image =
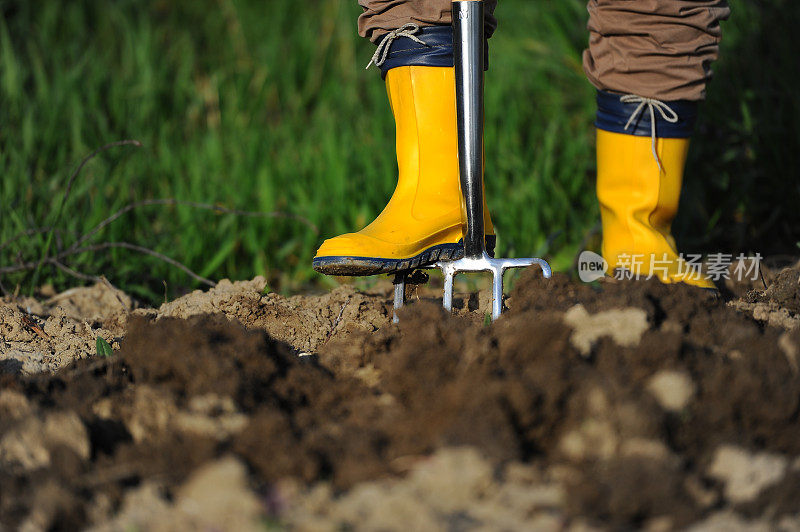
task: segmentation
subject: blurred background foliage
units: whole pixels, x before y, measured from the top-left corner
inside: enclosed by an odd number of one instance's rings
[[[92,237],[90,243],[127,242],[156,250],[213,279],[267,276],[273,289],[289,292],[332,285],[335,281],[314,274],[309,264],[321,239],[364,226],[380,211],[393,188],[396,175],[393,123],[378,71],[363,71],[374,47],[356,35],[355,20],[361,8],[353,0],[133,0],[64,2],[39,0],[0,0],[0,268],[42,258],[50,233],[29,234],[33,229],[54,227],[50,251],[62,249],[125,205],[150,198],[172,198],[241,210],[289,214],[307,219],[314,227],[294,217],[251,217],[175,205],[143,206],[125,214]],[[501,27],[491,42],[491,68],[487,78],[487,192],[498,232],[500,253],[512,256],[543,254],[559,269],[569,269],[580,249],[599,247],[599,217],[594,197],[593,90],[582,74],[580,56],[587,40],[585,3],[581,0],[503,0],[497,10]],[[732,0],[733,18],[724,25],[724,49],[693,146],[676,234],[685,251],[795,253],[800,235],[800,180],[798,174],[800,107],[796,88],[797,52],[791,36],[800,17],[800,3],[789,0]],[[171,296],[198,286],[184,271],[129,249],[111,248],[70,256],[62,262],[75,271],[107,277],[111,282],[148,300],[163,297],[165,281]],[[4,291],[48,282],[60,289],[80,281],[47,264],[36,279],[31,271],[1,275]],[[85,155],[108,142],[137,138],[144,147],[120,146],[101,153],[82,169],[60,211],[69,178]]]

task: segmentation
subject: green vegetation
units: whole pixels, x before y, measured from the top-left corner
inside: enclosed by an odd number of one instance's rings
[[[46,250],[62,250],[125,205],[149,199],[180,200],[139,206],[102,228],[84,244],[118,243],[139,245],[177,260],[205,278],[246,278],[265,273],[272,288],[286,292],[334,282],[312,272],[309,261],[322,238],[363,226],[379,212],[391,192],[395,176],[393,125],[379,74],[363,70],[374,48],[355,34],[356,1],[333,0],[103,1],[0,0],[0,244],[24,232],[23,237],[0,249],[0,267],[41,259]],[[557,269],[567,269],[582,245],[597,246],[597,211],[593,195],[593,89],[582,76],[580,53],[586,42],[584,1],[503,0],[497,10],[502,26],[491,42],[491,68],[487,80],[487,191],[500,238],[499,252],[509,255],[545,254]],[[725,45],[688,172],[688,197],[678,225],[684,244],[695,249],[768,252],[793,247],[800,225],[798,169],[800,111],[793,78],[797,59],[790,35],[800,10],[796,2],[737,0],[726,33]],[[163,298],[163,281],[174,295],[198,284],[183,271],[128,246],[96,247],[62,261],[75,272],[106,276],[113,283],[153,301]],[[61,212],[69,178],[85,155],[104,144],[135,138],[143,147],[114,146],[88,162],[76,178]],[[42,267],[36,283],[51,282],[62,288],[77,280],[50,263]],[[4,289],[32,289],[34,271],[0,276]],[[209,204],[231,210],[289,214],[293,216],[245,216],[208,208]]]
[[[113,349],[109,343],[99,335],[96,339],[96,352],[97,356],[102,357],[109,357],[113,355]]]

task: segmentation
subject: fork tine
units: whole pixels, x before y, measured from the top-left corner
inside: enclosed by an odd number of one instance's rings
[[[395,324],[399,323],[399,317],[397,313],[405,304],[405,296],[406,272],[400,272],[396,273],[393,281],[394,287],[393,319],[392,320]]]
[[[500,316],[502,312],[503,300],[503,268],[498,268],[493,271],[493,285],[492,308],[492,321],[497,320]]]
[[[442,268],[444,275],[444,285],[443,306],[448,312],[452,311],[453,289],[454,279],[455,273],[450,267]]]

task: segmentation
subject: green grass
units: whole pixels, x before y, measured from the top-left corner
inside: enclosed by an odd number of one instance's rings
[[[55,226],[50,249],[63,248],[125,204],[155,197],[214,204],[237,210],[286,213],[310,219],[319,232],[293,218],[240,216],[176,205],[142,207],[127,214],[95,235],[91,242],[128,242],[154,249],[213,279],[267,275],[271,288],[286,292],[334,283],[310,270],[311,257],[323,238],[361,227],[379,212],[391,192],[395,180],[394,131],[383,85],[376,71],[363,71],[374,48],[355,34],[356,2],[339,0],[104,1],[66,2],[0,0],[0,243],[31,228]],[[559,270],[567,268],[599,218],[594,198],[593,91],[581,72],[580,54],[586,42],[584,2],[577,0],[542,2],[503,0],[497,12],[502,26],[491,42],[491,68],[487,78],[487,192],[500,238],[500,253],[511,255],[545,254]],[[800,110],[793,77],[796,54],[788,36],[800,10],[790,0],[767,2],[736,0],[733,19],[727,24],[724,50],[688,172],[687,199],[677,227],[682,241],[692,249],[761,250],[766,238],[778,249],[792,248],[798,238],[800,193],[797,176]],[[198,286],[188,275],[152,257],[119,247],[69,257],[68,266],[85,274],[104,275],[113,283],[152,301],[163,298],[165,281],[171,296]],[[49,233],[27,236],[0,250],[0,267],[41,258]],[[112,147],[89,162],[77,178],[59,217],[58,212],[69,177],[86,154],[111,141],[137,138],[144,147]],[[77,281],[47,264],[36,283],[49,282],[61,288]],[[33,289],[32,271],[2,276],[5,289]]]

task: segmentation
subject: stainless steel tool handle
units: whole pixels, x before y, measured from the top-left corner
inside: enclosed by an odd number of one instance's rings
[[[461,189],[465,202],[467,221],[467,232],[464,238],[465,258],[481,258],[485,251],[483,207],[483,135],[484,111],[484,0],[454,0],[452,4],[453,33],[458,139],[458,154]]]

